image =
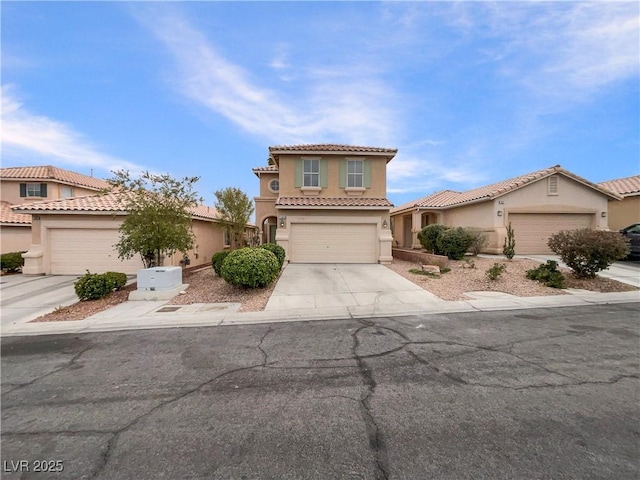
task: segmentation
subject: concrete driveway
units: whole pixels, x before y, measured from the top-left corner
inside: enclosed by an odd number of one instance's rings
[[[410,305],[414,307],[418,305],[425,307],[439,305],[443,301],[381,264],[289,264],[285,268],[266,306],[267,311],[279,310],[328,308],[337,307],[374,307],[380,305],[396,305],[400,308]]]
[[[21,274],[16,275],[6,275],[0,277],[0,323],[2,327],[27,322],[49,312],[53,311],[56,307],[69,305],[79,301],[74,291],[73,284],[78,277],[77,275],[31,276],[25,276]]]

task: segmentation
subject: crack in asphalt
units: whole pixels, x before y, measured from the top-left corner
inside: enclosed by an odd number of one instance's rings
[[[374,394],[377,385],[373,375],[372,369],[368,365],[365,359],[359,356],[358,351],[360,344],[360,340],[357,335],[363,330],[370,327],[365,321],[359,321],[364,325],[354,331],[351,335],[353,339],[352,352],[353,357],[356,361],[364,384],[367,388],[366,393],[362,394],[360,400],[361,412],[369,439],[369,445],[374,457],[376,468],[376,479],[381,480],[387,480],[389,477],[389,464],[382,430],[377,423],[371,409],[371,399]]]
[[[18,383],[16,387],[2,393],[2,397],[6,395],[22,388],[32,385],[37,382],[52,375],[65,369],[73,366],[76,361],[86,352],[92,348],[93,348],[93,345],[89,345],[81,350],[72,357],[68,362],[53,370],[45,374],[30,381],[25,383],[19,384]]]
[[[159,410],[188,396],[196,392],[222,378],[242,371],[246,371],[266,366],[268,358],[266,352],[262,349],[262,345],[268,335],[273,331],[270,325],[258,344],[257,347],[264,357],[262,362],[258,364],[241,367],[226,371],[212,378],[200,383],[196,386],[153,407],[146,412],[138,416],[121,428],[113,432],[112,436],[108,441],[107,446],[101,457],[101,462],[89,478],[94,479],[102,472],[107,465],[113,452],[117,445],[117,441],[120,435],[133,427],[143,420]]]

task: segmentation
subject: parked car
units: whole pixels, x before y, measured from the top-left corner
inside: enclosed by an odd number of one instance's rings
[[[624,236],[630,240],[630,255],[640,255],[640,223],[636,223],[625,228],[620,231]]]

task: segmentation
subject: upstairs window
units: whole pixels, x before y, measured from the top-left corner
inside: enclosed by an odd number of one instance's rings
[[[303,164],[303,187],[319,187],[320,183],[319,181],[320,171],[320,161],[317,159],[304,159]]]
[[[279,191],[279,181],[278,179],[274,179],[269,182],[269,187],[270,191],[274,192],[274,193]]]
[[[362,188],[364,185],[364,169],[362,160],[347,160],[347,188]]]
[[[47,197],[47,183],[20,183],[20,197]]]
[[[60,194],[61,198],[68,198],[73,197],[73,188],[69,186],[62,186],[60,190]]]

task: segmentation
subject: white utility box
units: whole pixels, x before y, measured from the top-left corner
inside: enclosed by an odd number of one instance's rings
[[[152,268],[142,269],[137,272],[137,290],[156,291],[162,291],[174,289],[182,285],[182,267],[154,267]]]

